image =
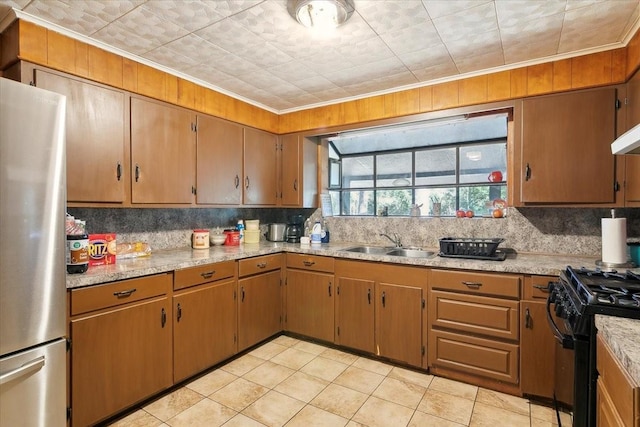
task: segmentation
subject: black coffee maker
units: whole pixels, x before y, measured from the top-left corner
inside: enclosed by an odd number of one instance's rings
[[[287,227],[285,235],[286,235],[286,241],[289,243],[300,243],[300,238],[303,233],[303,225],[304,219],[302,215],[293,215],[290,217],[290,221]]]

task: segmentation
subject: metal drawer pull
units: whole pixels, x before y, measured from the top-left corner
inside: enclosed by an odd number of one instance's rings
[[[532,328],[532,319],[531,317],[529,308],[526,308],[525,313],[525,328],[530,329]]]
[[[267,264],[266,262],[261,262],[263,263],[259,263],[256,265],[257,267],[263,269],[261,268],[266,268]]]
[[[315,263],[314,261],[306,260],[302,262],[304,263],[303,264],[308,267],[314,265]]]
[[[179,322],[182,316],[182,312],[181,305],[179,302],[177,305],[177,321]]]
[[[462,284],[463,284],[470,288],[475,289],[479,289],[482,285],[482,283],[477,282],[473,282],[463,281]]]
[[[239,186],[239,181],[240,183],[239,177],[237,174],[235,177],[235,188],[237,189]]]
[[[382,292],[381,299],[383,308],[384,306],[385,308],[386,300],[386,293],[384,292]]]
[[[328,296],[331,297],[331,290],[332,284],[333,283],[329,282],[328,289]]]
[[[367,292],[367,297],[368,303],[370,306],[371,302],[371,289],[369,288]]]
[[[211,271],[201,273],[201,275],[204,279],[208,279],[212,277],[215,273],[215,270]]]
[[[244,287],[241,287],[241,302],[243,302],[245,298],[245,291]]]
[[[167,317],[166,312],[164,308],[162,308],[161,311],[161,326],[163,329],[166,323]]]
[[[539,285],[534,285],[532,286],[536,289],[538,289],[543,292],[548,293],[550,292],[550,284],[545,285],[547,286]]]
[[[24,376],[30,373],[38,370],[42,368],[45,364],[45,356],[41,356],[37,358],[25,363],[17,368],[7,372],[0,375],[0,386],[7,383],[22,376]]]
[[[132,289],[121,291],[114,292],[113,295],[119,298],[127,297],[134,293],[137,289],[136,288],[132,288]]]

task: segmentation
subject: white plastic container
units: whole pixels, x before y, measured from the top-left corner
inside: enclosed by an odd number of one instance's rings
[[[259,243],[260,239],[260,230],[256,230],[246,229],[244,232],[244,243],[247,244],[255,244]]]
[[[259,230],[259,225],[260,221],[258,220],[245,220],[245,230]]]
[[[311,235],[311,244],[313,245],[317,244],[321,244],[322,232],[322,227],[320,222],[316,221],[312,228]]]

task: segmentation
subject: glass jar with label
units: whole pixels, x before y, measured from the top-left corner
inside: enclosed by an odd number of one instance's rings
[[[70,274],[75,274],[84,273],[88,270],[89,264],[89,236],[86,234],[75,234],[66,236],[66,262],[67,272]]]

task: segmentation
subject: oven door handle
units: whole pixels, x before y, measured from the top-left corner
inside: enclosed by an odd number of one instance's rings
[[[559,329],[553,318],[551,314],[550,307],[551,302],[549,297],[547,298],[546,309],[548,322],[557,341],[561,344],[563,348],[570,349],[574,349],[574,340],[572,336],[563,334]]]

